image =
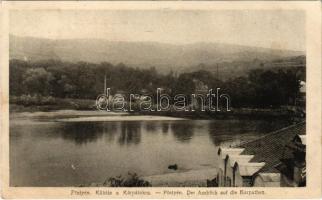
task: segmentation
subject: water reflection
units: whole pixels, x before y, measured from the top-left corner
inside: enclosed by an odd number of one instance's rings
[[[163,122],[161,126],[162,126],[162,132],[163,134],[167,134],[169,131],[170,123],[166,122]]]
[[[140,129],[141,127],[141,123],[135,122],[121,122],[121,133],[118,140],[118,142],[121,146],[122,145],[139,144],[141,140],[141,133]]]
[[[189,142],[192,137],[193,137],[194,133],[194,123],[191,122],[191,121],[188,123],[184,121],[179,121],[181,122],[172,123],[171,125],[171,129],[173,133],[173,134],[178,141],[183,142]]]
[[[201,132],[208,134],[210,139],[215,146],[223,145],[228,143],[232,143],[232,141],[239,142],[243,142],[243,139],[248,139],[251,137],[255,137],[288,125],[284,122],[277,123],[272,121],[262,121],[234,120],[226,121],[228,120],[199,121],[176,121],[168,122],[170,121],[152,122],[131,121],[113,122],[87,122],[65,123],[54,131],[59,133],[63,139],[71,141],[78,145],[86,144],[90,142],[95,142],[103,137],[109,142],[117,141],[121,146],[125,145],[138,144],[141,142],[141,134],[143,133],[155,134],[162,133],[166,135],[170,132],[178,142],[189,142],[194,136],[195,132],[202,134]]]
[[[145,127],[146,131],[153,133],[155,133],[157,129],[156,122],[152,121],[145,123]]]
[[[196,125],[191,122],[187,123],[186,121],[170,122],[165,121],[163,122],[150,122],[128,121],[121,122],[87,122],[65,123],[56,130],[63,139],[74,142],[77,145],[83,145],[91,142],[95,142],[103,137],[109,142],[117,140],[118,144],[123,145],[139,144],[141,140],[141,134],[144,133],[154,133],[152,134],[162,133],[166,136],[170,131],[176,140],[180,142],[188,142],[193,137],[195,130]]]
[[[87,123],[67,123],[62,126],[62,131],[60,132],[61,137],[66,140],[72,141],[76,144],[79,145],[86,144],[90,142],[95,142],[103,136],[108,130],[99,124],[86,122]]]
[[[98,127],[100,127],[101,126],[103,130],[102,130],[107,141],[109,142],[113,142],[115,139],[117,132],[117,124],[115,123],[104,122],[100,122]],[[101,130],[96,130],[99,131]]]
[[[61,137],[65,140],[71,141],[78,145],[84,145],[84,144],[97,142],[99,140],[104,136],[105,140],[108,142],[114,142],[117,137],[118,144],[122,145],[139,144],[141,139],[141,123],[135,122],[129,122],[123,121],[125,122],[86,122],[68,123],[64,123],[63,126],[60,126],[60,130],[57,131]]]

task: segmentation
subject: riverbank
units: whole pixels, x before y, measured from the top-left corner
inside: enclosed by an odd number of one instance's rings
[[[45,117],[48,115],[46,113],[50,113],[49,115],[57,115],[57,117],[64,117],[68,116],[70,118],[82,116],[82,117],[101,116],[111,116],[124,115],[126,114],[134,116],[159,116],[173,118],[200,119],[270,119],[274,118],[296,120],[304,117],[299,114],[294,112],[286,109],[265,109],[245,108],[241,108],[233,109],[229,112],[190,111],[170,111],[150,112],[146,111],[136,112],[113,112],[99,111],[94,107],[87,106],[83,106],[82,107],[86,109],[79,109],[81,106],[66,106],[66,104],[56,105],[38,105],[26,106],[14,104],[10,104],[9,108],[10,110],[10,115],[14,115],[16,113],[34,113],[35,115],[39,115],[39,117]],[[93,118],[89,118],[89,120],[93,120]],[[77,105],[74,102],[73,105]],[[40,114],[41,111],[44,114]]]
[[[287,107],[273,108],[231,108],[231,111],[208,111],[210,110],[202,111],[198,110],[194,111],[178,111],[172,108],[168,111],[156,111],[156,105],[153,105],[151,109],[155,111],[137,111],[127,112],[133,115],[139,115],[160,116],[180,118],[197,119],[268,119],[275,118],[295,120],[298,118],[303,118],[305,114],[302,112],[295,111]],[[12,96],[10,99],[10,113],[21,112],[37,112],[41,111],[45,112],[50,111],[69,110],[72,116],[73,115],[71,111],[90,111],[95,112],[100,114],[98,115],[110,115],[114,112],[104,112],[104,111],[99,112],[96,108],[95,104],[95,100],[87,99],[64,98],[60,98],[36,96],[19,96],[21,97]],[[123,114],[126,112],[118,112],[120,111],[114,113],[119,113]]]
[[[231,111],[175,111],[175,110],[155,112],[142,111],[138,112],[134,112],[135,114],[148,115],[153,115],[164,116],[184,118],[193,119],[285,119],[293,121],[297,121],[305,118],[305,114],[301,112],[296,112],[285,107],[283,108],[273,108],[269,109],[261,108],[231,108]]]
[[[58,122],[87,122],[110,121],[162,121],[167,120],[171,121],[176,120],[185,120],[184,118],[180,118],[163,116],[141,115],[133,115],[129,113],[125,112],[107,112],[95,110],[93,111],[66,110],[55,110],[57,111],[43,112],[45,111],[29,112],[12,112],[10,116],[12,120],[13,119],[33,119],[50,120]]]
[[[142,182],[147,183],[144,185],[136,185],[139,187],[207,187],[211,186],[212,181],[211,180],[215,178],[217,173],[217,168],[210,168],[206,169],[198,169],[181,172],[175,172],[157,175],[145,176],[138,177],[134,172],[134,175],[130,173],[124,177],[118,176],[120,177],[114,179],[120,181],[118,187],[125,186],[121,184],[131,184],[128,186],[135,186],[137,183]],[[82,187],[88,186],[89,187],[117,187],[110,182],[114,178],[110,178],[102,183],[92,183],[85,185],[79,185]]]
[[[185,120],[184,118],[180,118],[163,116],[159,116],[143,115],[136,116],[128,115],[110,115],[108,116],[101,116],[81,117],[72,118],[58,119],[54,121],[63,122],[85,122],[83,121],[90,122],[110,121],[164,121],[164,120],[168,121],[179,120]]]
[[[10,96],[10,112],[32,112],[43,111],[66,110],[95,110],[96,108],[95,104],[95,100],[89,99],[63,98],[48,97],[36,96],[19,96],[21,97],[14,96]]]
[[[211,181],[215,177],[217,173],[217,169],[215,168],[211,168],[209,169],[205,169],[193,170],[185,172],[177,172],[159,175],[155,175],[142,177],[143,180],[147,181],[154,187],[207,187],[207,181]]]

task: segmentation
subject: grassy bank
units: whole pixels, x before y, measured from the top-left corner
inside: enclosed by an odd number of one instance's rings
[[[147,115],[164,116],[184,118],[197,119],[233,119],[237,118],[254,119],[277,118],[294,120],[303,118],[302,114],[291,110],[287,108],[274,108],[270,109],[256,108],[231,108],[230,112],[224,111],[177,111],[172,108],[168,111],[137,111],[129,112],[133,115]],[[10,96],[10,112],[31,112],[42,111],[65,110],[96,110],[95,100],[89,99],[61,98],[57,98],[49,96],[46,97],[42,96],[37,96],[23,95],[18,97],[16,96]],[[139,105],[134,104],[133,108],[135,109]],[[152,109],[156,110],[156,106],[154,104]]]
[[[160,111],[156,112],[144,111],[134,112],[134,113],[146,115],[154,115],[184,118],[197,119],[254,119],[270,119],[274,118],[283,119],[288,119],[293,121],[304,117],[301,113],[293,111],[287,108],[273,108],[269,109],[259,108],[231,108],[231,111],[210,111],[206,109],[206,111],[202,111],[198,110],[194,111],[178,111],[171,109],[168,111]],[[156,108],[153,109],[156,110]]]
[[[86,99],[64,98],[57,98],[49,96],[37,96],[23,95],[21,96],[10,96],[10,112],[22,112],[26,111],[30,112],[41,111],[64,110],[64,109],[77,110],[94,110],[96,109],[95,104],[95,100]]]

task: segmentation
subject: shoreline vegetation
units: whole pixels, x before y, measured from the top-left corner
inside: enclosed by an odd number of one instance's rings
[[[296,118],[303,118],[304,114],[289,107],[271,108],[231,108],[231,111],[216,111],[173,111],[175,110],[152,112],[146,111],[124,112],[98,111],[95,105],[95,100],[66,98],[67,99],[60,98],[36,96],[29,96],[27,101],[21,101],[27,97],[10,97],[10,113],[32,112],[48,112],[69,110],[70,111],[90,111],[95,112],[88,116],[101,116],[99,117],[115,115],[136,115],[161,116],[175,118],[198,119],[264,119],[277,118],[294,120]],[[81,115],[80,112],[70,113],[69,111],[69,117],[77,117]]]
[[[284,106],[277,108],[231,108],[231,111],[208,111],[210,110],[202,111],[198,110],[194,111],[176,111],[172,109],[165,111],[152,112],[146,111],[136,111],[130,112],[118,111],[114,112],[108,111],[99,111],[96,107],[95,100],[87,99],[65,98],[58,98],[49,96],[33,95],[35,96],[28,95],[18,96],[10,96],[10,104],[9,108],[11,113],[20,112],[46,112],[63,110],[86,111],[97,111],[95,115],[108,116],[112,114],[116,114],[120,115],[126,113],[132,115],[140,115],[163,116],[179,118],[198,119],[231,119],[238,118],[253,119],[278,118],[287,119],[302,118],[306,116],[301,111],[295,110],[291,107]]]
[[[11,59],[10,64],[10,78],[9,90],[10,112],[25,112],[64,110],[96,110],[95,100],[100,94],[105,93],[106,87],[111,89],[111,96],[131,94],[138,94],[139,98],[134,101],[134,112],[128,112],[132,115],[154,115],[184,118],[203,119],[256,118],[292,118],[305,116],[305,94],[300,89],[305,81],[305,56],[287,58],[280,60],[271,60],[275,65],[268,65],[263,61],[256,68],[254,63],[249,63],[250,67],[246,69],[242,75],[223,78],[216,72],[202,69],[186,72],[176,72],[172,71],[166,74],[160,72],[153,66],[144,69],[134,68],[125,64],[97,63],[80,62],[74,63],[55,60],[30,61]],[[178,93],[188,97],[183,104],[189,107],[196,105],[200,107],[200,102],[192,102],[190,94],[197,94],[204,95],[212,88],[219,88],[221,93],[229,95],[231,111],[211,111],[207,109],[203,111],[176,111],[173,106],[176,103],[169,99],[170,111],[151,112],[137,109],[139,104],[150,96],[149,105],[154,109],[158,103],[156,94],[157,88],[162,89],[162,94],[166,94],[173,99]],[[124,102],[132,103],[131,99],[125,97]],[[218,102],[222,105],[229,105],[225,102]]]

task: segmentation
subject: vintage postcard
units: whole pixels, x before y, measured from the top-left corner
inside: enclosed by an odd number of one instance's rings
[[[92,2],[69,1],[1,2],[0,18],[1,38],[0,47],[1,85],[1,195],[3,199],[18,198],[150,198],[192,198],[196,199],[233,198],[316,198],[321,197],[321,33],[321,1],[290,1],[284,2],[262,1],[224,1],[178,1],[138,2],[132,1]]]

